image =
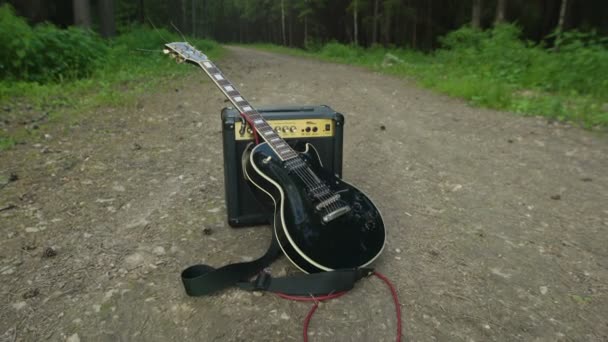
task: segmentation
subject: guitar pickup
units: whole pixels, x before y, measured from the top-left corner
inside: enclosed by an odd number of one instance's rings
[[[326,215],[322,217],[323,222],[327,223],[347,213],[351,210],[349,206],[345,206],[333,211]]]

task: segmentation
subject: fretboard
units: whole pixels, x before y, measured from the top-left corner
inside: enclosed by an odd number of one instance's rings
[[[197,63],[220,89],[256,132],[260,138],[267,142],[282,160],[290,160],[298,155],[272,128],[261,115],[240,93],[233,84],[226,78],[218,67],[208,60]]]

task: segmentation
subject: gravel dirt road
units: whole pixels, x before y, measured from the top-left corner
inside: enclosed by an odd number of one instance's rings
[[[608,136],[536,118],[524,118],[508,113],[469,107],[466,103],[419,88],[412,82],[353,67],[232,47],[219,65],[255,105],[326,104],[345,114],[344,178],[368,193],[382,210],[389,232],[387,248],[375,267],[395,282],[402,304],[405,341],[607,341],[608,333]],[[220,92],[194,67],[190,76],[170,82],[123,108],[102,108],[82,115],[76,123],[49,123],[46,139],[1,152],[0,227],[0,341],[300,341],[303,320],[311,304],[290,302],[271,295],[229,290],[207,298],[190,298],[185,295],[178,275],[185,266],[200,262],[217,265],[255,258],[265,250],[271,232],[268,228],[232,229],[225,223],[220,120],[220,109],[226,105]],[[350,294],[322,305],[313,318],[310,329],[311,341],[395,341],[395,316],[389,291],[379,279],[364,279]],[[271,265],[273,274],[293,273],[296,269],[283,259]]]

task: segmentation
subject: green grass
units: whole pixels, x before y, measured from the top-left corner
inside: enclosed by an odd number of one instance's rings
[[[561,36],[559,52],[519,40],[519,29],[511,24],[486,31],[478,31],[466,28],[455,31],[442,38],[443,48],[429,55],[406,49],[388,49],[377,47],[367,49],[335,43],[329,43],[322,47],[309,51],[265,44],[254,44],[249,46],[269,51],[367,67],[384,73],[413,78],[421,85],[449,95],[465,99],[474,105],[515,112],[524,115],[538,115],[561,121],[568,121],[589,128],[608,128],[608,71],[608,56],[607,39],[576,32],[565,33]],[[401,62],[386,63],[387,54],[397,57]]]
[[[34,112],[50,112],[49,121],[61,121],[72,120],[96,107],[127,105],[135,100],[141,94],[162,84],[169,79],[185,75],[191,70],[179,65],[162,53],[163,44],[168,41],[182,41],[182,38],[165,30],[154,30],[146,28],[134,28],[107,42],[103,42],[105,48],[102,56],[94,62],[94,67],[82,78],[66,77],[47,77],[42,81],[35,81],[14,76],[3,79],[0,83],[0,120],[10,118],[15,120],[16,111],[25,106],[31,107]],[[18,143],[29,139],[25,127],[13,127],[9,130],[0,131],[0,150],[7,149]],[[189,38],[189,41],[212,59],[219,59],[223,52],[222,47],[213,41]],[[10,113],[4,112],[3,107],[13,108]]]

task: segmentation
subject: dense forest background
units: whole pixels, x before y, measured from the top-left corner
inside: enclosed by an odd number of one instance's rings
[[[135,24],[145,24],[174,29],[190,36],[210,38],[222,42],[237,42],[241,43],[262,42],[301,47],[311,44],[319,45],[331,41],[369,46],[376,44],[430,50],[439,47],[438,38],[464,25],[470,24],[475,27],[488,28],[499,22],[512,22],[521,27],[524,38],[539,42],[558,29],[567,30],[595,31],[603,35],[608,34],[608,1],[602,0],[324,0],[138,0],[10,0],[19,15],[27,17],[31,23],[49,21],[61,27],[72,25],[91,26],[104,36],[111,36]]]
[[[586,127],[608,127],[608,1],[602,0],[223,0],[0,0],[0,103],[8,103],[7,108],[22,104],[83,110],[83,106],[109,105],[127,101],[164,78],[186,73],[188,69],[177,67],[161,53],[165,42],[186,39],[213,59],[219,59],[225,50],[220,43],[238,43],[282,53],[305,55],[335,62],[358,65],[386,73],[415,79],[422,86],[464,99],[474,105],[506,110],[526,115],[542,115],[556,120],[580,123]],[[0,150],[4,141],[15,142],[0,130]]]

